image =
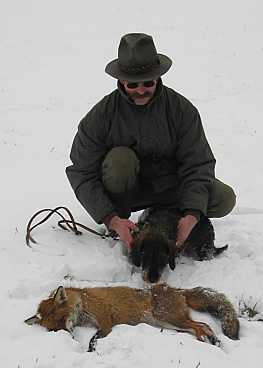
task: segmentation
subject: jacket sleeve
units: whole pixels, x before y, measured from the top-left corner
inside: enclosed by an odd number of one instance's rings
[[[79,125],[78,131],[74,139],[70,156],[73,165],[66,167],[66,174],[78,200],[97,223],[102,223],[104,219],[108,217],[111,213],[115,212],[114,206],[106,192],[102,183],[101,174],[101,168],[102,162],[108,150],[106,143],[106,129],[103,115],[96,106],[82,119]]]
[[[176,152],[177,171],[179,180],[180,204],[180,209],[183,211],[190,209],[197,210],[206,215],[209,195],[209,191],[211,184],[215,178],[215,165],[216,161],[206,138],[199,113],[195,107],[189,103],[186,109],[183,113],[178,133],[178,144]]]

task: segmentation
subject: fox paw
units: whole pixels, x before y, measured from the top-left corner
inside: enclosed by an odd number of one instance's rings
[[[216,346],[219,347],[221,346],[221,342],[217,337],[216,335],[203,335],[200,337],[200,341],[206,342]]]
[[[86,351],[90,352],[94,352],[96,349],[97,343],[97,339],[101,338],[101,334],[99,330],[98,332],[96,332],[94,336],[90,339],[89,346],[88,350]]]
[[[216,346],[219,347],[221,346],[221,341],[216,337],[218,336],[213,335],[211,336],[208,337],[208,338],[211,344]]]

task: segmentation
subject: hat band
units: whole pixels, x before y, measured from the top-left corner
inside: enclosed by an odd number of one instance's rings
[[[141,73],[146,72],[151,69],[158,67],[159,67],[160,63],[159,58],[152,63],[140,66],[134,67],[133,65],[133,67],[122,65],[122,64],[118,62],[119,67],[121,71],[130,74],[137,74]]]

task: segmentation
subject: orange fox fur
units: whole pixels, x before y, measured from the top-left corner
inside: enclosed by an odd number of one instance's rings
[[[209,288],[198,287],[191,289],[181,289],[169,287],[165,284],[158,284],[146,289],[137,289],[126,287],[80,288],[65,288],[61,286],[56,290],[52,292],[49,298],[40,302],[36,315],[24,321],[30,325],[36,323],[50,330],[56,331],[62,329],[72,332],[75,326],[95,326],[99,332],[99,337],[103,337],[109,334],[114,326],[120,324],[136,325],[142,323],[165,328],[176,328],[193,331],[198,340],[204,341],[208,340],[213,344],[220,344],[212,329],[207,324],[191,320],[189,313],[189,307],[195,310],[208,312],[217,317],[221,320],[222,329],[225,335],[232,339],[237,339],[239,332],[239,322],[233,306],[225,295]]]

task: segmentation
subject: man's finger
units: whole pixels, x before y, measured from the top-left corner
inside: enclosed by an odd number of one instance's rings
[[[130,229],[135,230],[137,229],[137,225],[136,227],[135,223],[131,222],[133,221],[128,220],[127,225],[128,225]]]
[[[182,248],[182,247],[184,243],[183,241],[179,240],[177,240],[175,244],[175,247],[178,248]]]
[[[131,238],[127,238],[124,242],[126,247],[127,247],[128,251],[130,251],[132,247],[132,240],[133,242],[132,236]]]

